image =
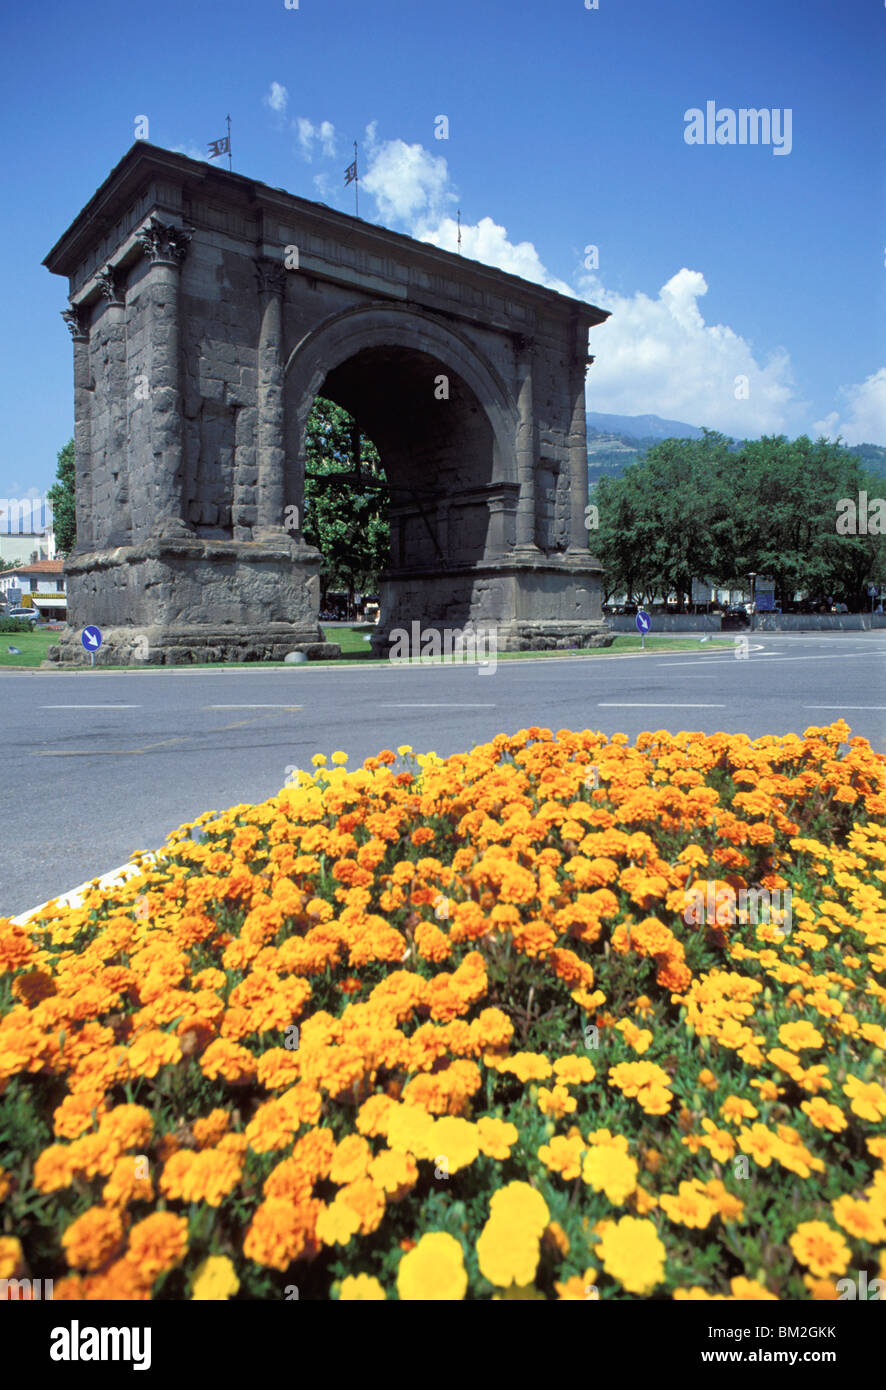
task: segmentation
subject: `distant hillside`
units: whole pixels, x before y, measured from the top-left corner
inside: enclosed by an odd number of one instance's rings
[[[600,433],[654,441],[672,437],[698,439],[702,438],[703,430],[699,427],[682,422],[664,419],[653,414],[634,416],[627,416],[601,413],[590,411],[588,415],[588,428],[596,433]]]
[[[865,443],[860,445],[852,446],[847,451],[858,456],[865,468],[873,474],[879,477],[886,477],[886,448],[872,444]]]
[[[664,419],[653,414],[627,416],[590,412],[587,417],[589,480],[591,484],[606,476],[619,476],[629,465],[641,461],[649,447],[661,440],[670,437],[700,439],[703,433],[702,428],[683,422]]]
[[[589,479],[591,486],[605,476],[620,476],[629,465],[642,461],[650,447],[664,438],[702,438],[702,428],[682,422],[663,419],[655,415],[625,416],[588,412],[587,421]],[[855,454],[874,476],[886,478],[886,447],[866,443],[846,448],[848,452]],[[732,439],[732,448],[741,448],[741,441]]]

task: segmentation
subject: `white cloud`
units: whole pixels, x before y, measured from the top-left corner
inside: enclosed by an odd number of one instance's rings
[[[173,152],[181,153],[192,159],[204,162],[208,161],[208,147],[200,147],[191,143],[172,145]]]
[[[299,116],[293,124],[296,131],[302,155],[307,162],[312,162],[316,144],[319,142],[322,157],[332,158],[336,155],[335,130],[331,122],[325,120],[315,126],[309,119]]]
[[[845,404],[842,411],[834,410],[813,427],[815,434],[822,434],[833,439],[840,436],[847,445],[870,443],[886,444],[886,367],[882,367],[865,379],[862,383],[840,388],[837,394]]]
[[[263,99],[265,104],[277,113],[285,113],[288,102],[288,92],[285,86],[275,81],[272,81],[268,92]]]
[[[573,297],[577,294],[567,283],[549,274],[532,242],[526,241],[515,244],[508,239],[506,229],[486,216],[475,225],[463,223],[461,229],[461,254],[466,257],[500,269]],[[414,234],[421,240],[453,252],[458,250],[458,224],[456,218],[444,217],[435,227],[417,227]]]
[[[590,332],[590,349],[597,359],[588,376],[589,408],[608,413],[653,414],[719,429],[738,438],[755,437],[763,433],[792,433],[801,429],[805,403],[798,400],[788,352],[779,348],[760,363],[749,342],[727,325],[706,323],[697,301],[709,290],[702,273],[683,267],[663,285],[655,299],[641,292],[629,296],[607,291],[597,276],[580,276],[583,296],[611,312],[612,318]]]
[[[455,201],[455,194],[450,191],[448,166],[444,157],[433,156],[419,144],[410,145],[396,138],[374,147],[369,167],[361,177],[363,187],[375,200],[382,221],[414,223],[441,214],[448,204]]]

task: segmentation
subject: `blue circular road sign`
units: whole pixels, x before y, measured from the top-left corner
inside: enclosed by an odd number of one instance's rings
[[[651,619],[647,611],[640,609],[636,616],[636,626],[638,631],[643,634],[648,633],[651,627]]]
[[[88,626],[83,629],[81,636],[81,641],[84,648],[87,652],[94,652],[101,646],[102,640],[102,635],[100,629],[95,626]]]

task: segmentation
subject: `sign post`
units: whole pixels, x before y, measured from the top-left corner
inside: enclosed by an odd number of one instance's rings
[[[81,641],[84,648],[90,654],[91,660],[91,666],[94,667],[94,661],[95,651],[98,650],[102,642],[102,634],[98,627],[90,625],[84,628],[81,635]]]
[[[651,619],[649,613],[642,609],[639,609],[636,616],[636,626],[641,635],[641,649],[645,651],[645,637],[651,627]]]

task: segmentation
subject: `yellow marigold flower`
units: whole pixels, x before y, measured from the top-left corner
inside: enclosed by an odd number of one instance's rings
[[[523,1052],[518,1053],[504,1061],[500,1069],[511,1072],[524,1082],[544,1080],[550,1077],[553,1069],[551,1064],[547,1058],[536,1054]]]
[[[886,1222],[882,1213],[878,1212],[871,1201],[861,1201],[853,1198],[849,1195],[844,1195],[832,1201],[832,1208],[837,1224],[850,1234],[871,1244],[879,1244],[886,1240]]]
[[[325,755],[319,753],[312,756],[311,763],[316,767],[321,767],[325,765],[327,761],[326,755]]]
[[[468,1282],[462,1247],[454,1237],[443,1231],[423,1234],[416,1247],[402,1257],[397,1274],[397,1289],[400,1301],[458,1301],[464,1299]]]
[[[593,1147],[585,1156],[582,1165],[581,1175],[584,1182],[596,1191],[602,1191],[614,1205],[622,1205],[637,1187],[638,1165],[630,1156],[611,1146]]]
[[[756,1078],[751,1080],[749,1084],[758,1090],[762,1100],[771,1101],[777,1100],[781,1094],[780,1088],[772,1080]]]
[[[15,1237],[0,1237],[0,1278],[10,1278],[21,1277],[25,1269],[25,1261],[22,1247],[19,1239]]]
[[[410,1152],[418,1159],[430,1159],[439,1151],[433,1147],[435,1141],[432,1137],[434,1132],[435,1120],[428,1112],[417,1106],[401,1104],[390,1112],[387,1124],[387,1140],[390,1148]]]
[[[609,1069],[609,1083],[619,1089],[628,1097],[635,1097],[645,1112],[649,1114],[664,1114],[668,1112],[672,1098],[669,1075],[660,1067],[650,1062],[624,1062]]]
[[[617,1280],[628,1292],[646,1296],[663,1280],[666,1252],[652,1221],[625,1215],[617,1222],[605,1222],[596,1252],[602,1261],[605,1272]]]
[[[94,1270],[107,1262],[121,1246],[123,1239],[123,1226],[119,1213],[113,1209],[101,1207],[92,1207],[68,1226],[61,1239],[68,1263],[71,1268]]]
[[[850,1108],[854,1114],[872,1123],[876,1123],[886,1116],[886,1091],[877,1083],[865,1083],[851,1074],[843,1085],[844,1093],[851,1098]]]
[[[703,1185],[694,1181],[684,1181],[679,1184],[678,1194],[662,1194],[659,1199],[660,1205],[672,1222],[696,1229],[705,1229],[717,1211],[715,1203],[706,1195]]]
[[[583,1275],[574,1275],[565,1281],[553,1283],[557,1293],[559,1301],[597,1301],[599,1294],[595,1282],[597,1278],[597,1270],[592,1267],[587,1267]]]
[[[398,1201],[408,1194],[418,1179],[418,1168],[415,1160],[410,1153],[383,1149],[369,1164],[369,1176],[374,1184],[385,1193],[389,1201]]]
[[[445,1167],[447,1173],[452,1174],[474,1162],[480,1151],[480,1137],[475,1124],[458,1117],[446,1116],[436,1121],[431,1132],[431,1144],[435,1149],[434,1161],[437,1165]]]
[[[585,1150],[585,1146],[580,1136],[573,1137],[553,1136],[549,1144],[541,1146],[538,1150],[538,1156],[541,1161],[550,1171],[559,1173],[567,1182],[578,1177],[581,1171],[582,1156]]]
[[[348,754],[343,751],[334,751],[331,756],[331,762],[336,765],[344,765],[348,760]]]
[[[481,1116],[476,1123],[480,1150],[484,1155],[499,1160],[506,1160],[510,1155],[510,1150],[519,1138],[519,1131],[515,1125],[492,1116]]]
[[[774,1134],[762,1123],[757,1122],[748,1129],[741,1129],[738,1138],[738,1143],[743,1152],[751,1155],[759,1166],[767,1168],[778,1150],[780,1142],[778,1136]]]
[[[325,1245],[347,1245],[360,1228],[360,1215],[352,1206],[342,1201],[340,1192],[333,1201],[317,1218],[316,1227],[317,1238]]]
[[[541,1087],[538,1092],[538,1102],[539,1108],[544,1115],[557,1119],[574,1112],[577,1107],[577,1101],[568,1091],[564,1085],[555,1085],[552,1089]]]
[[[847,1128],[848,1122],[839,1107],[830,1103],[819,1097],[815,1097],[812,1101],[802,1101],[800,1107],[808,1116],[813,1124],[818,1128],[837,1133]]]
[[[844,1274],[851,1257],[850,1250],[840,1234],[821,1221],[808,1221],[800,1224],[790,1238],[789,1243],[797,1261],[810,1269],[813,1274],[822,1277],[832,1274]]]
[[[778,1040],[795,1053],[806,1049],[822,1047],[824,1043],[824,1037],[808,1021],[803,1020],[796,1022],[792,1022],[781,1025],[778,1031]]]
[[[239,1291],[240,1283],[230,1259],[225,1256],[210,1256],[200,1264],[195,1273],[192,1285],[191,1299],[195,1301],[223,1301],[235,1295]]]
[[[491,1215],[478,1238],[476,1246],[480,1271],[489,1282],[500,1288],[505,1288],[514,1283],[525,1286],[533,1281],[540,1256],[540,1239],[531,1226],[511,1221],[500,1216]]]
[[[386,1301],[386,1292],[378,1279],[373,1276],[361,1273],[355,1276],[347,1276],[342,1280],[338,1297],[340,1301]]]
[[[596,1071],[589,1059],[583,1056],[565,1056],[554,1061],[553,1070],[558,1082],[564,1085],[574,1085],[590,1083],[595,1077]]]
[[[338,1144],[334,1153],[329,1173],[330,1180],[337,1185],[348,1184],[366,1175],[372,1158],[371,1149],[366,1139],[359,1135],[349,1135]]]
[[[729,1096],[720,1107],[719,1114],[728,1121],[739,1122],[744,1118],[755,1119],[759,1114],[759,1110],[749,1101],[739,1096]]]
[[[506,1222],[524,1226],[540,1237],[549,1221],[550,1214],[546,1203],[541,1194],[527,1183],[520,1181],[513,1181],[494,1193],[490,1201],[490,1215]],[[519,1280],[516,1282],[530,1282],[527,1280]]]
[[[709,1069],[705,1068],[700,1071],[698,1077],[699,1084],[709,1090],[716,1090],[719,1086],[719,1081]]]
[[[743,1301],[779,1301],[775,1295],[766,1290],[765,1286],[754,1280],[750,1280],[742,1276],[737,1276],[731,1279],[730,1284],[733,1299]]]
[[[813,1301],[838,1301],[839,1296],[834,1278],[826,1279],[821,1279],[806,1273],[803,1277],[803,1283],[808,1290]]]
[[[744,1210],[744,1203],[728,1191],[722,1181],[713,1178],[705,1184],[705,1191],[714,1203],[722,1220],[726,1222],[738,1221],[742,1218]]]

